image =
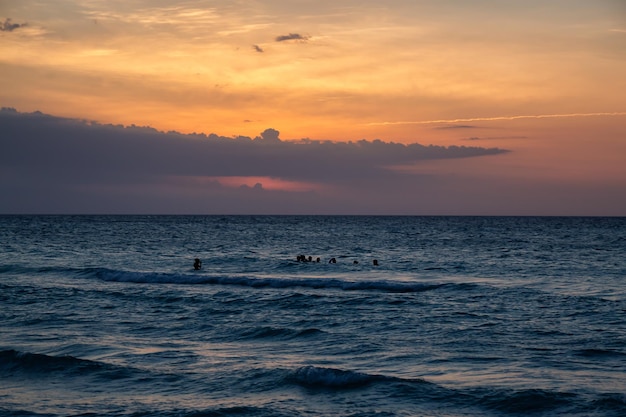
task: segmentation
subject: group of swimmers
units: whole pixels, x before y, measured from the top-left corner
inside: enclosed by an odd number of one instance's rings
[[[314,262],[312,256],[308,256],[308,258],[304,255],[297,255],[297,262],[312,262],[321,263],[321,258],[317,257]],[[193,266],[194,270],[200,270],[202,266],[202,262],[199,258],[195,258]],[[333,264],[337,263],[336,258],[332,257],[328,263]],[[374,266],[379,266],[378,261],[374,258],[373,263]],[[352,264],[359,264],[358,260],[354,260]]]
[[[298,255],[297,258],[297,262],[313,262],[319,263],[321,260],[318,256],[314,262],[312,257],[313,256],[308,256],[308,258],[304,255]],[[330,259],[328,263],[333,264],[337,263],[336,257],[335,259],[334,257]],[[374,267],[379,265],[377,260],[375,259],[374,258],[373,263]],[[353,264],[359,264],[359,263],[356,259],[355,261],[354,259]]]

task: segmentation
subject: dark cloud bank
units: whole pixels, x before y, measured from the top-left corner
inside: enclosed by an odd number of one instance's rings
[[[380,141],[335,142],[304,139],[293,141],[280,140],[278,131],[269,128],[257,138],[242,137],[230,138],[217,135],[166,133],[147,127],[124,127],[56,117],[39,113],[22,113],[7,108],[0,110],[0,191],[3,195],[0,213],[266,213],[285,214],[298,213],[413,214],[420,214],[419,207],[437,210],[432,203],[434,195],[444,205],[449,198],[440,197],[450,190],[439,188],[436,179],[393,168],[411,166],[427,160],[476,157],[501,154],[508,151],[495,148],[426,146],[418,144],[406,145]],[[262,184],[255,187],[226,187],[214,177],[267,177],[316,185],[302,191],[280,191],[264,189]]]

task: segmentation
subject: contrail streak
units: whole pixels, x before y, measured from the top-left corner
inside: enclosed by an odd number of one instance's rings
[[[626,112],[597,112],[595,113],[582,113],[560,114],[527,115],[505,116],[468,118],[446,119],[423,121],[408,121],[386,122],[376,122],[368,123],[368,125],[414,125],[427,124],[450,123],[485,121],[496,121],[507,120],[528,119],[559,118],[590,117],[603,116],[625,116]]]

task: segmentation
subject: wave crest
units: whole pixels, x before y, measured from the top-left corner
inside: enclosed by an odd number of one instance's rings
[[[129,370],[113,366],[98,362],[77,358],[72,356],[51,356],[43,354],[15,351],[17,350],[5,350],[0,352],[0,369],[4,373],[13,374],[17,373],[28,374],[48,374],[53,373],[76,374],[88,374],[96,372],[103,372],[107,374],[109,378],[121,378],[129,376]]]
[[[387,377],[378,375],[371,375],[364,373],[352,371],[347,371],[331,368],[327,368],[311,366],[306,366],[296,370],[292,375],[293,379],[297,384],[311,388],[319,388],[346,389],[362,387],[377,381],[382,381],[388,379]]]
[[[253,288],[271,288],[280,289],[297,287],[315,289],[337,289],[347,291],[375,291],[401,293],[423,292],[439,288],[448,284],[430,284],[381,280],[375,280],[353,281],[334,278],[269,278],[238,276],[219,276],[187,274],[139,272],[112,270],[102,268],[86,271],[103,281],[140,283],[180,284],[192,284],[241,286]]]

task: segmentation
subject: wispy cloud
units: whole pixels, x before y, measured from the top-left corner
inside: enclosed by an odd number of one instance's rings
[[[454,123],[458,123],[482,121],[496,121],[507,120],[530,119],[564,118],[590,117],[609,116],[626,116],[626,112],[595,112],[593,113],[580,113],[558,114],[525,115],[504,116],[465,118],[429,120],[425,121],[395,121],[373,122],[366,124],[369,125],[414,125],[431,124]]]
[[[469,125],[446,125],[448,126],[443,126],[437,127],[434,129],[442,130],[446,130],[451,129],[449,130],[456,129],[472,129],[477,128],[477,126]]]
[[[183,6],[173,6],[169,7],[155,7],[131,10],[124,12],[116,11],[112,9],[98,10],[87,10],[83,13],[90,18],[104,21],[111,20],[121,21],[146,25],[173,25],[181,27],[190,27],[197,28],[201,25],[207,25],[216,22],[219,18],[215,9],[210,9],[191,8]]]

